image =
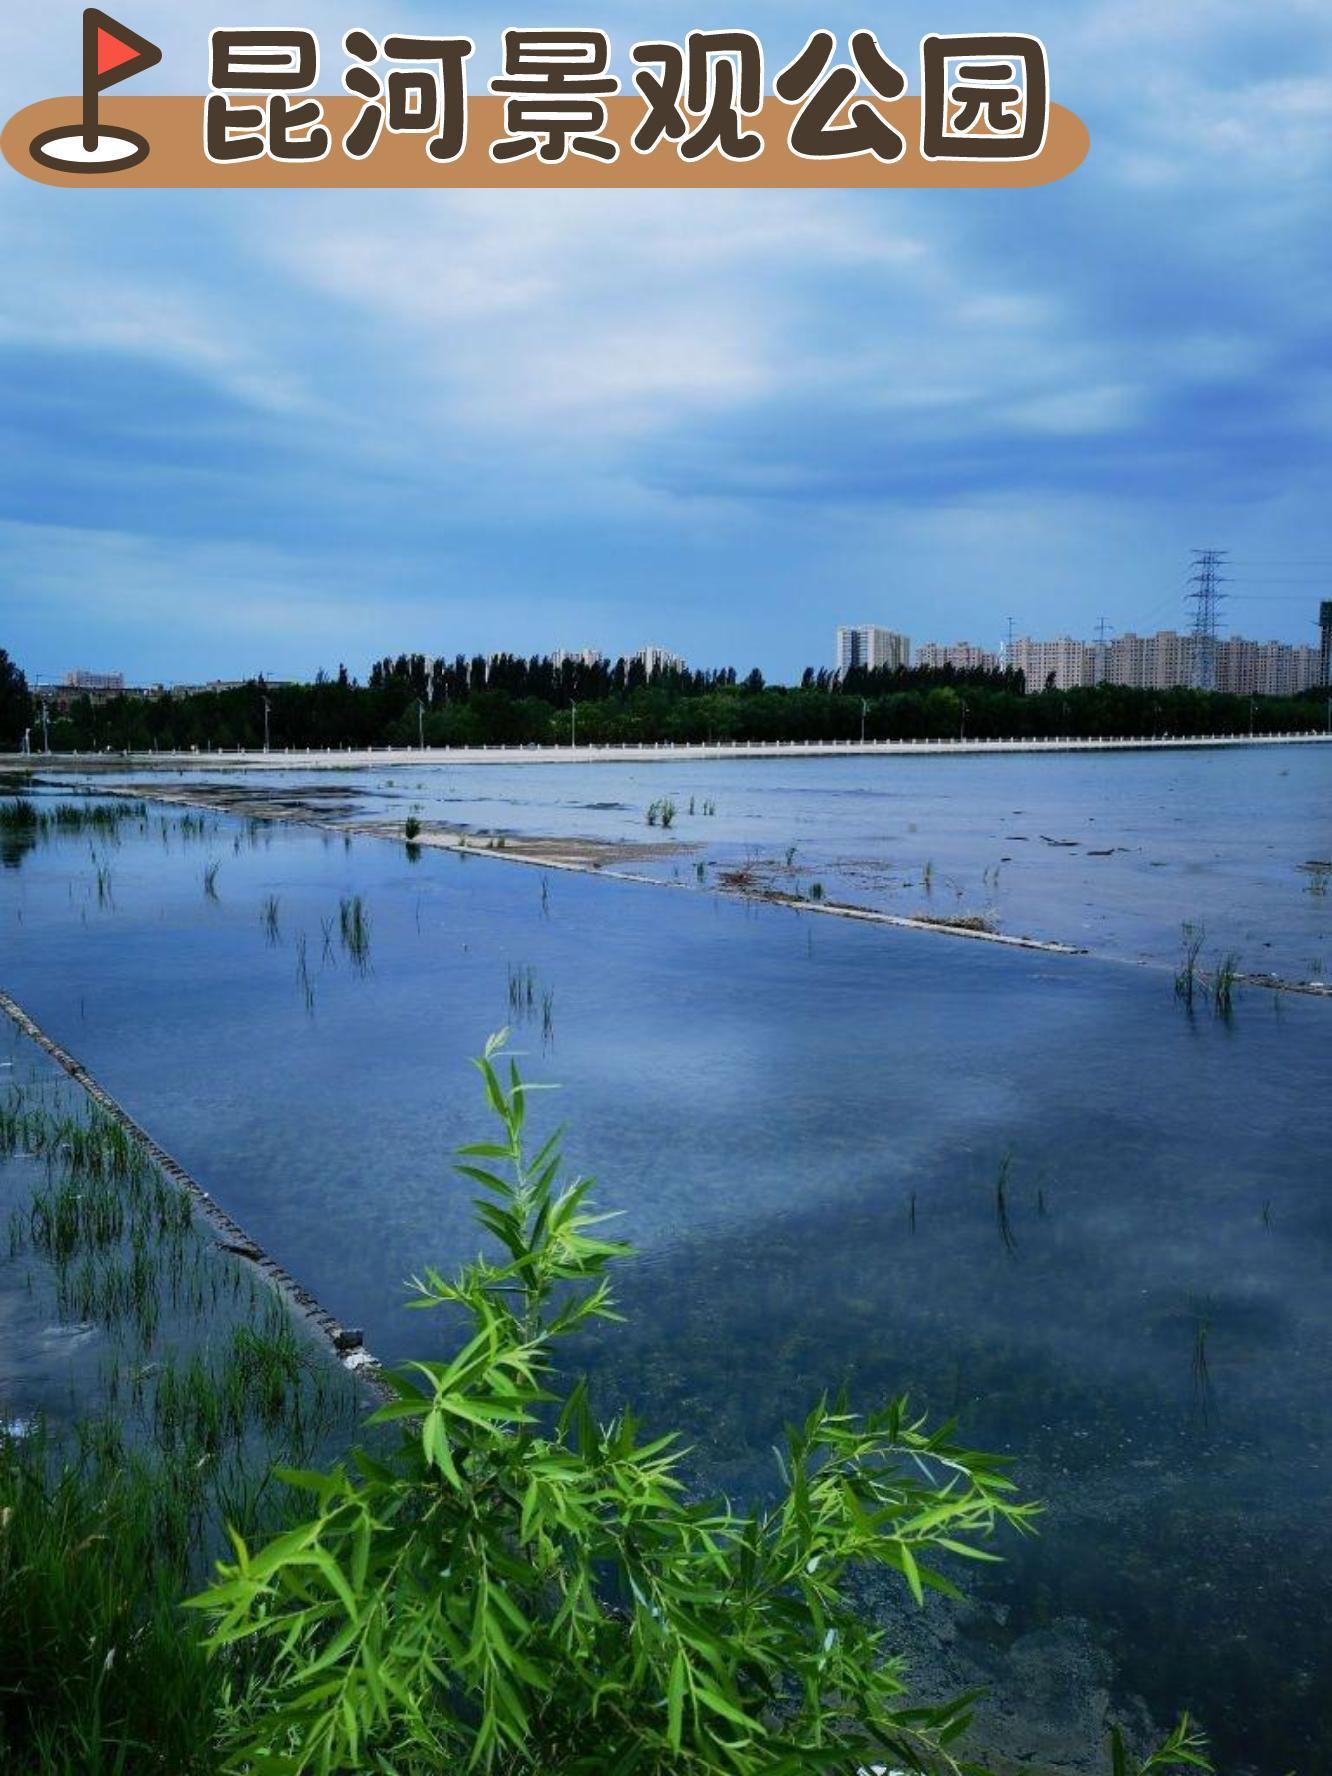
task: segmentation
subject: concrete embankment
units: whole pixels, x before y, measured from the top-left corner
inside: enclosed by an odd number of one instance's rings
[[[1175,750],[1332,744],[1332,731],[1248,735],[1150,736],[1132,738],[1072,737],[990,740],[986,739],[869,741],[644,743],[635,745],[485,746],[470,747],[225,751],[0,754],[0,770],[76,769],[80,770],[287,769],[344,769],[435,765],[636,763],[849,757],[923,757],[978,756],[1025,753]]]

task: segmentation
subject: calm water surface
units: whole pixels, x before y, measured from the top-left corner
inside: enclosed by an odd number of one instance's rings
[[[598,1178],[641,1256],[618,1284],[631,1327],[585,1352],[605,1402],[632,1396],[661,1424],[686,1426],[707,1480],[749,1493],[772,1480],[770,1447],[787,1419],[845,1380],[864,1404],[903,1390],[970,1438],[1015,1454],[1024,1489],[1050,1502],[1039,1541],[1012,1550],[991,1594],[1008,1606],[1004,1633],[1082,1616],[1107,1642],[1125,1691],[1163,1716],[1192,1707],[1209,1723],[1230,1769],[1332,1771],[1332,1645],[1323,1576],[1332,1548],[1332,1218],[1325,1124],[1331,1006],[1241,991],[1231,1019],[1175,1001],[1169,972],[1000,949],[283,826],[252,831],[225,817],[183,831],[178,814],[127,824],[113,846],[56,838],[0,869],[0,979],[267,1246],[383,1357],[421,1350],[424,1318],[402,1308],[401,1278],[424,1263],[455,1264],[475,1248],[465,1191],[449,1174],[450,1153],[483,1127],[480,1093],[466,1061],[491,1030],[512,1021],[529,1075],[563,1083],[540,1112],[568,1122],[571,1160]],[[1303,755],[1261,754],[1277,799],[1290,793],[1270,828],[1283,855],[1317,857],[1315,780],[1281,792]],[[1326,936],[1326,904],[1267,867],[1234,866],[1271,928],[1312,906],[1309,934]],[[360,893],[369,921],[369,955],[358,963],[339,937],[344,897]],[[983,770],[991,761],[930,761],[930,770]],[[97,898],[95,860],[111,868],[110,897]],[[278,896],[277,931],[261,918],[264,896]]]
[[[1303,745],[1174,752],[1016,754],[592,765],[468,765],[353,772],[205,774],[209,780],[292,788],[314,784],[346,792],[325,818],[418,817],[511,836],[558,835],[619,841],[661,838],[645,824],[653,800],[674,800],[681,855],[645,861],[645,871],[694,886],[699,861],[710,884],[720,869],[756,860],[776,869],[776,885],[805,894],[819,881],[828,897],[903,913],[980,913],[1006,931],[1069,942],[1101,953],[1175,962],[1185,920],[1203,929],[1208,960],[1235,951],[1243,968],[1299,980],[1332,978],[1332,747]]]

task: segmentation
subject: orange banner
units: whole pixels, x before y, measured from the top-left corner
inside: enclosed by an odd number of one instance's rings
[[[630,142],[643,113],[642,103],[628,95],[608,98],[605,137],[618,145],[618,158],[607,162],[574,155],[552,165],[532,156],[500,163],[490,157],[490,145],[504,136],[503,99],[477,96],[468,103],[468,141],[457,159],[441,163],[425,153],[419,137],[387,134],[371,156],[357,162],[337,149],[362,107],[354,97],[333,96],[317,100],[336,146],[318,161],[279,161],[266,157],[219,165],[205,154],[203,96],[106,98],[100,107],[104,124],[125,140],[142,141],[148,151],[131,164],[89,162],[67,169],[35,157],[34,144],[66,133],[83,100],[70,97],[45,100],[18,112],[4,128],[0,146],[10,166],[28,178],[53,186],[132,189],[411,188],[458,189],[974,188],[995,189],[1040,186],[1063,178],[1079,167],[1090,148],[1087,127],[1073,111],[1052,103],[1044,147],[1029,159],[930,160],[921,153],[921,100],[909,97],[875,103],[907,143],[900,159],[887,164],[869,155],[803,159],[788,146],[793,108],[771,97],[745,125],[763,136],[764,152],[747,161],[730,161],[715,153],[687,162],[667,140],[642,154]]]

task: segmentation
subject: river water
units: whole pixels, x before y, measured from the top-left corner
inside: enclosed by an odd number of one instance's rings
[[[294,1273],[386,1359],[421,1351],[430,1326],[403,1308],[402,1278],[429,1262],[449,1269],[478,1244],[450,1153],[485,1132],[485,1109],[466,1057],[507,1023],[528,1075],[563,1086],[538,1104],[537,1123],[568,1122],[567,1149],[640,1252],[617,1285],[629,1322],[584,1349],[602,1401],[636,1400],[652,1424],[685,1430],[702,1480],[748,1495],[772,1484],[771,1444],[820,1391],[846,1383],[862,1405],[902,1391],[978,1445],[1012,1452],[1023,1491],[1048,1502],[1040,1532],[986,1582],[988,1642],[1024,1647],[1063,1624],[1090,1623],[1121,1698],[1141,1697],[1160,1720],[1187,1706],[1209,1726],[1228,1771],[1332,1771],[1332,1635],[1325,1598],[1332,1446],[1332,1221],[1326,1111],[1332,1004],[1242,987],[1229,1014],[1176,998],[1170,962],[1185,915],[1230,947],[1262,932],[1285,966],[1330,955],[1329,902],[1297,866],[1329,856],[1329,758],[1275,749],[1264,754],[912,761],[908,777],[867,781],[863,763],[653,769],[428,776],[350,784],[357,809],[413,806],[489,827],[504,793],[510,830],[549,833],[556,815],[599,837],[639,830],[644,793],[717,798],[709,849],[797,843],[826,862],[883,843],[944,875],[975,870],[1000,827],[1037,840],[1002,918],[1066,940],[1098,931],[1099,957],[1024,953],[706,894],[534,869],[326,831],[157,812],[124,823],[116,843],[70,835],[10,849],[0,872],[0,982]],[[1131,851],[1095,860],[1038,839],[1082,837],[1091,818]],[[33,1348],[20,1368],[28,1395],[63,1385],[51,1350]],[[368,936],[362,952],[343,942],[341,911],[359,895]]]

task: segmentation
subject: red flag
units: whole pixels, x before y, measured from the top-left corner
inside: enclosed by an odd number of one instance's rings
[[[147,39],[96,8],[89,7],[84,14],[85,99],[91,92],[99,92],[161,62],[162,51]]]

